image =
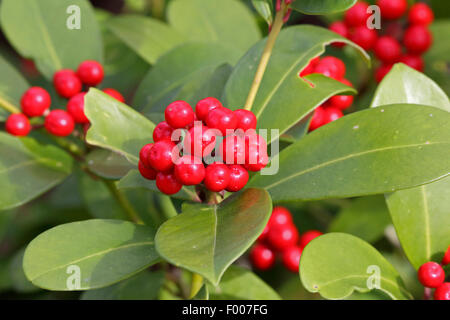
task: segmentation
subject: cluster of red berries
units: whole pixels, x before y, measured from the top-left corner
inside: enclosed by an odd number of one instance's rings
[[[351,95],[337,95],[332,97],[320,106],[316,108],[310,123],[309,130],[311,131],[340,118],[344,115],[342,111],[348,109],[353,103],[354,97]],[[327,56],[323,57],[317,57],[310,61],[308,65],[300,72],[300,78],[313,73],[319,73],[339,81],[348,86],[352,86],[352,84],[349,80],[345,79],[346,67],[343,61],[333,56]]]
[[[429,288],[435,288],[434,297],[435,300],[450,300],[450,282],[444,282],[446,277],[444,270],[441,266],[450,265],[450,246],[449,246],[442,260],[441,264],[434,262],[426,262],[419,268],[418,273],[418,278],[422,285]]]
[[[229,191],[234,192],[241,190],[246,184],[249,178],[249,171],[259,171],[268,164],[267,144],[264,138],[256,132],[257,118],[251,111],[241,109],[233,111],[223,106],[219,100],[213,97],[209,97],[198,101],[194,112],[191,106],[185,101],[176,101],[169,104],[165,110],[165,121],[160,122],[153,131],[153,143],[146,144],[140,151],[138,168],[143,177],[150,180],[156,180],[156,186],[162,192],[169,195],[177,193],[184,185],[204,185],[206,189],[215,192]]]
[[[66,110],[58,109],[50,110],[51,102],[51,97],[46,89],[39,87],[31,87],[24,93],[21,99],[21,107],[22,113],[11,114],[6,121],[5,128],[8,133],[17,136],[24,136],[28,135],[32,128],[29,118],[45,116],[44,126],[49,133],[56,136],[64,137],[70,135],[75,128],[75,124],[89,125],[89,121],[84,112],[84,97],[86,93],[82,91],[84,85],[86,89],[92,86],[97,86],[102,82],[104,75],[103,67],[99,62],[88,60],[81,63],[76,72],[69,69],[65,69],[55,72],[53,79],[53,84],[56,92],[62,97],[68,99]],[[117,91],[110,88],[102,90],[123,103],[124,97]]]
[[[300,235],[293,221],[292,216],[289,210],[281,206],[273,207],[271,216],[265,228],[250,252],[250,260],[253,266],[259,270],[269,270],[275,263],[277,254],[281,255],[281,260],[284,266],[289,270],[297,273],[299,269],[299,265],[301,254],[305,246],[312,240],[323,234],[319,231],[315,230],[310,230]]]
[[[335,22],[329,26],[331,30],[351,40],[366,50],[373,50],[374,54],[380,63],[375,72],[375,79],[379,83],[389,71],[395,63],[401,62],[419,71],[423,71],[424,67],[424,63],[421,55],[425,53],[431,46],[433,39],[428,27],[434,19],[434,15],[432,10],[427,4],[420,2],[412,5],[408,12],[408,1],[406,0],[379,0],[375,3],[378,5],[382,19],[383,29],[379,32],[375,29],[368,28],[367,24],[370,14],[369,4],[363,1],[358,2],[345,13],[344,21]],[[341,47],[346,44],[341,43],[335,43],[335,47]],[[407,23],[404,17],[407,12]],[[405,31],[403,25],[408,25]],[[405,50],[401,50],[403,45]]]

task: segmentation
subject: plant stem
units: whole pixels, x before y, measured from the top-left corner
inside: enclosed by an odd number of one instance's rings
[[[192,275],[191,288],[190,295],[190,299],[191,299],[198,293],[201,288],[203,284],[203,277],[196,273],[193,273]]]
[[[123,193],[118,189],[113,181],[102,179],[118,203],[126,213],[130,220],[138,224],[143,224],[143,222],[137,213]]]
[[[1,107],[7,111],[11,113],[21,113],[21,110],[19,109],[9,102],[0,97],[0,107]]]
[[[178,214],[176,210],[170,197],[165,195],[162,195],[158,196],[159,201],[158,202],[159,205],[165,221],[173,217],[178,215]]]
[[[287,11],[287,6],[283,0],[280,10],[276,14],[275,19],[270,32],[265,46],[258,66],[255,74],[253,82],[248,95],[246,101],[244,109],[251,110],[266,69],[274,46],[277,38],[282,28],[283,24],[283,18]]]

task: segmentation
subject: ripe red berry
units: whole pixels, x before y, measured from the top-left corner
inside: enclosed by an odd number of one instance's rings
[[[174,160],[177,159],[176,149],[176,145],[172,141],[165,139],[154,143],[153,147],[150,149],[148,157],[148,164],[153,168],[158,171],[167,171],[172,169],[174,165]]]
[[[219,155],[222,159],[225,164],[245,164],[246,154],[245,141],[243,137],[234,134],[227,137],[223,140],[219,146]]]
[[[57,109],[52,111],[46,116],[45,120],[44,125],[47,131],[51,134],[58,136],[64,137],[69,135],[74,131],[75,123],[71,115],[67,111]]]
[[[299,244],[302,249],[311,241],[322,234],[323,233],[317,230],[310,230],[308,231],[307,231],[300,236]]]
[[[86,94],[85,92],[81,92],[70,98],[70,99],[67,104],[67,109],[68,113],[72,116],[75,122],[78,123],[84,124],[89,123],[89,119],[86,116],[84,112],[84,98]]]
[[[267,224],[264,228],[262,232],[257,239],[258,242],[264,242],[267,238],[268,233],[270,229],[269,224]]]
[[[373,29],[366,28],[368,27],[364,25],[362,26],[356,27],[353,31],[350,36],[350,40],[352,41],[367,51],[371,49],[372,49],[375,44],[378,37],[378,36],[377,32]]]
[[[292,246],[284,250],[282,254],[282,262],[285,267],[290,271],[296,273],[300,272],[299,271],[299,266],[302,250],[300,247],[296,246]]]
[[[190,129],[185,137],[184,142],[184,152],[195,155],[196,156],[202,158],[209,155],[214,149],[216,140],[216,136],[220,136],[222,134],[217,130],[211,129],[206,126],[202,125],[196,125]]]
[[[300,77],[303,77],[310,74],[314,72],[314,69],[320,61],[320,57],[316,57],[312,59],[308,64],[299,74]]]
[[[173,102],[166,107],[165,112],[165,119],[168,124],[175,129],[179,128],[183,128],[191,124],[194,120],[194,112],[191,107],[188,103],[184,101],[179,100]]]
[[[210,97],[199,100],[196,106],[195,111],[197,118],[202,121],[206,121],[206,118],[209,112],[216,108],[220,107],[224,107],[223,106],[219,100],[213,97]]]
[[[175,166],[174,172],[176,177],[178,181],[184,185],[196,185],[201,183],[205,177],[205,168],[203,164],[201,159],[198,158],[191,155],[184,155],[183,157],[179,158]]]
[[[386,75],[390,72],[393,66],[392,64],[383,64],[376,69],[375,74],[375,79],[378,83],[382,81]]]
[[[46,110],[50,109],[51,102],[51,98],[48,92],[44,89],[40,87],[31,87],[24,93],[21,99],[21,105],[22,111],[26,116],[31,117],[42,116]]]
[[[325,124],[327,124],[336,120],[342,117],[343,115],[342,111],[340,109],[333,107],[329,107],[325,108],[325,113],[324,118]]]
[[[150,143],[145,145],[141,148],[141,149],[139,153],[139,161],[143,163],[143,165],[147,167],[151,167],[149,160],[150,151],[154,144],[155,143]]]
[[[312,118],[310,122],[309,131],[311,131],[315,130],[325,124],[325,109],[321,106],[320,106],[316,108],[313,114]]]
[[[345,63],[344,65],[343,61],[335,57],[329,56],[328,56],[321,59],[314,69],[314,73],[320,73],[328,77],[330,77],[337,80],[341,80],[345,75],[346,71]]]
[[[156,176],[156,185],[159,190],[163,193],[169,195],[175,194],[176,193],[181,190],[182,186],[182,185],[176,178],[173,172],[158,172]]]
[[[209,112],[206,118],[206,123],[208,127],[218,129],[224,136],[227,134],[227,130],[230,131],[235,130],[237,125],[237,121],[236,116],[233,111],[224,107],[216,108]]]
[[[104,75],[103,67],[102,66],[99,62],[91,60],[86,60],[80,64],[77,70],[77,74],[81,81],[85,84],[91,86],[95,86],[102,82]]]
[[[249,179],[249,175],[248,172],[243,166],[239,165],[231,165],[227,168],[229,168],[230,174],[229,182],[226,188],[227,191],[232,192],[236,192],[242,189],[247,183]]]
[[[7,119],[5,124],[5,128],[8,133],[15,136],[26,136],[30,132],[32,127],[31,126],[27,117],[23,114],[22,114],[16,113],[18,114],[11,114]]]
[[[274,227],[270,226],[270,229],[267,238],[267,240],[271,247],[277,250],[282,251],[287,248],[296,245],[298,240],[298,230],[294,225],[290,224],[284,226],[278,227],[274,226]]]
[[[245,168],[250,171],[255,171],[253,172],[259,171],[263,168],[268,164],[269,160],[267,152],[267,144],[263,137],[259,135],[254,131],[250,131],[245,134]]]
[[[279,206],[277,206],[273,208],[273,209],[268,223],[270,227],[282,227],[293,224],[292,216],[290,212],[287,208]]]
[[[156,126],[153,132],[153,141],[156,142],[164,139],[168,139],[171,140],[172,134],[174,130],[166,121],[162,121]]]
[[[449,246],[443,258],[441,263],[443,264],[441,265],[445,265],[450,264],[450,246]]]
[[[379,60],[385,63],[392,63],[397,62],[401,55],[401,47],[399,42],[395,38],[388,36],[384,36],[379,38],[375,44],[374,49],[375,54]]]
[[[410,24],[415,25],[428,25],[432,23],[434,19],[434,14],[431,8],[426,4],[422,2],[420,2],[411,6],[408,17]]]
[[[424,68],[424,62],[421,56],[417,55],[409,54],[405,54],[407,55],[403,55],[399,60],[399,62],[401,62],[407,65],[412,68],[416,69],[418,71],[423,72]]]
[[[403,16],[407,10],[408,6],[407,0],[378,0],[377,3],[380,9],[381,15],[384,19],[397,19]]]
[[[361,1],[355,4],[355,5],[345,12],[344,19],[346,25],[350,27],[355,27],[363,25],[366,25],[367,20],[369,17],[369,13],[367,12],[368,6],[367,2]]]
[[[69,69],[64,69],[59,71],[55,72],[53,79],[53,83],[56,91],[59,95],[65,98],[70,98],[81,91],[82,87],[82,84],[75,72]]]
[[[273,251],[269,248],[262,244],[256,244],[252,249],[250,252],[250,260],[254,268],[258,269],[259,270],[266,270],[270,268],[274,265],[275,261],[275,255]]]
[[[341,110],[345,110],[351,106],[355,98],[351,95],[336,95],[329,99],[328,103],[333,107],[337,108]],[[346,85],[352,87],[352,86],[351,82],[346,79],[342,79],[341,82]]]
[[[150,180],[154,180],[156,179],[157,171],[152,168],[147,166],[141,161],[139,161],[138,164],[138,169],[141,175],[146,179]]]
[[[268,151],[263,151],[251,150],[251,148],[248,154],[249,161],[245,163],[244,168],[248,170],[248,171],[257,172],[261,170],[265,167],[266,167],[269,162],[269,158],[267,152]]]
[[[206,167],[206,173],[204,183],[207,189],[214,192],[218,192],[224,190],[228,186],[230,179],[230,171],[228,167],[224,164],[219,162],[215,162]]]
[[[409,27],[405,32],[403,42],[408,51],[412,53],[419,54],[423,53],[428,50],[431,45],[433,41],[432,36],[428,29],[424,26],[420,25],[414,25]]]
[[[236,129],[242,129],[244,132],[250,129],[256,129],[257,121],[257,119],[253,112],[243,109],[239,109],[234,111],[237,121]]]
[[[450,282],[446,282],[437,287],[434,293],[434,300],[450,300]]]
[[[119,101],[119,102],[124,103],[125,101],[125,100],[122,94],[116,90],[111,88],[106,88],[102,90],[105,94],[107,94],[112,97]]]
[[[422,264],[418,271],[418,278],[422,285],[426,287],[432,288],[436,288],[444,282],[445,278],[445,274],[443,269],[438,263],[434,262],[429,262]]]
[[[341,21],[337,21],[337,22],[332,23],[329,27],[330,30],[342,36],[342,37],[349,38],[349,30],[345,23]],[[332,44],[334,45],[333,46],[340,48],[345,46],[345,43],[341,42],[336,42]]]

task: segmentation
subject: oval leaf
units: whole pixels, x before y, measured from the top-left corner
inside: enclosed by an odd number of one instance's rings
[[[350,8],[355,4],[357,0],[301,0],[292,2],[291,7],[295,10],[305,14],[312,15],[324,15],[336,13],[344,11]]]
[[[268,24],[269,25],[271,25],[273,20],[273,4],[272,0],[252,0],[252,3],[257,12],[261,15]]]
[[[354,236],[342,233],[329,233],[312,240],[305,248],[300,259],[300,277],[304,287],[311,292],[319,292],[325,299],[343,299],[352,294],[355,290],[359,292],[370,292],[379,279],[379,289],[393,299],[398,300],[412,299],[411,295],[406,289],[397,271],[376,249],[366,242]]]
[[[187,269],[203,276],[213,284],[217,285],[226,269],[240,256],[248,249],[261,233],[269,218],[272,207],[270,197],[266,191],[259,189],[248,189],[243,192],[231,196],[218,205],[211,206],[201,205],[186,206],[183,213],[165,222],[159,229],[155,238],[156,246],[160,255],[173,264]]]
[[[147,226],[140,226],[127,221],[94,219],[60,225],[44,232],[34,239],[28,246],[25,252],[23,265],[26,276],[35,285],[46,289],[63,291],[74,290],[83,290],[104,287],[127,278],[157,262],[159,258],[154,246],[154,230]],[[78,269],[80,277],[79,288],[74,280]]]
[[[119,179],[126,175],[131,169],[135,168],[125,157],[120,154],[108,150],[100,149],[96,149],[89,153],[86,157],[86,162],[89,169],[96,174],[102,177],[109,179]]]

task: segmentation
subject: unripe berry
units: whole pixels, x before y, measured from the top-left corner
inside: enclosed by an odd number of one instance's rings
[[[176,149],[176,145],[171,141],[167,139],[156,142],[150,150],[148,157],[148,164],[153,168],[158,171],[168,171],[172,169],[174,165],[173,159],[172,158],[176,159],[177,154],[173,154],[178,151]]]
[[[266,270],[270,268],[274,265],[275,261],[275,255],[273,251],[269,248],[262,244],[257,244],[251,249],[250,254],[250,260],[254,268],[258,269],[259,270]]]
[[[227,130],[235,130],[237,125],[237,121],[236,116],[234,112],[224,107],[220,108],[216,108],[209,112],[206,118],[206,123],[208,127],[218,129],[224,136],[227,134]]]
[[[241,129],[244,131],[246,131],[250,129],[256,129],[257,123],[257,119],[253,112],[243,109],[239,109],[234,111],[237,121],[236,129]]]
[[[424,68],[424,62],[421,56],[417,55],[409,54],[405,54],[407,55],[403,55],[399,60],[399,62],[401,62],[418,71],[423,72]]]
[[[164,139],[168,139],[171,140],[171,137],[174,130],[166,121],[162,121],[156,126],[153,132],[153,141],[156,142]]]
[[[298,233],[297,229],[294,225],[290,224],[291,225],[287,225],[280,227],[270,227],[268,235],[267,240],[271,247],[277,250],[282,251],[287,248],[296,245],[298,238]]]
[[[147,167],[151,167],[149,160],[150,151],[154,144],[155,143],[150,143],[145,145],[141,148],[141,149],[139,153],[139,161],[143,163],[143,165]]]
[[[410,9],[408,17],[410,24],[415,25],[428,25],[432,23],[434,19],[434,14],[431,8],[426,4],[422,2],[421,2],[414,4]]]
[[[377,3],[380,9],[381,15],[384,19],[397,19],[403,16],[407,10],[408,5],[407,0],[378,0]]]
[[[213,97],[210,97],[199,100],[196,106],[195,111],[197,118],[202,121],[206,121],[206,118],[209,112],[216,108],[220,107],[224,107],[223,106],[219,100]]]
[[[21,114],[17,113],[19,114],[11,114],[7,119],[5,124],[5,128],[8,133],[15,136],[26,136],[30,132],[32,127],[31,126],[28,119],[25,115]]]
[[[371,49],[372,49],[375,44],[378,37],[378,36],[377,32],[373,29],[368,29],[365,25],[363,26],[356,27],[350,36],[350,40],[352,41],[367,51]]]
[[[413,25],[408,28],[405,32],[403,42],[408,51],[412,53],[419,54],[423,53],[428,50],[431,45],[433,41],[432,36],[428,29],[421,25]]]
[[[450,300],[450,282],[446,282],[437,287],[434,293],[434,300]]]
[[[224,190],[228,185],[230,181],[230,171],[228,167],[222,163],[216,162],[207,166],[205,176],[204,183],[207,189],[214,192],[218,192]]]
[[[287,208],[279,206],[277,206],[273,208],[268,224],[271,227],[284,227],[288,225],[292,225],[293,221],[292,216],[290,212]]]
[[[384,36],[379,38],[375,44],[374,51],[378,59],[385,63],[392,63],[397,62],[401,55],[401,48],[400,44],[397,40],[392,37],[388,36]]]
[[[196,185],[201,183],[205,177],[205,168],[202,162],[199,158],[189,155],[185,155],[179,159],[175,165],[174,173],[178,181],[184,185]]]
[[[84,112],[84,98],[86,94],[85,92],[82,92],[77,94],[71,98],[70,99],[67,104],[67,109],[68,113],[72,116],[75,122],[78,123],[84,124],[89,123],[89,120],[86,116]]]
[[[191,107],[188,103],[184,101],[179,100],[169,104],[165,110],[165,119],[168,124],[175,129],[179,128],[183,128],[191,124],[194,120],[194,112]]]
[[[320,106],[316,108],[313,114],[312,118],[310,122],[309,131],[311,131],[315,130],[325,124],[325,111],[323,107],[321,106]]]
[[[317,230],[310,230],[308,231],[307,231],[301,235],[299,240],[299,244],[302,249],[311,241],[316,238],[322,235],[323,233]]]
[[[138,169],[141,175],[146,179],[150,180],[154,180],[156,179],[157,171],[150,167],[148,167],[141,161],[139,161],[138,164]]]
[[[57,93],[61,96],[65,98],[70,98],[81,91],[82,87],[82,84],[75,72],[69,69],[65,69],[58,71],[54,74],[53,81],[54,86]]]
[[[383,64],[376,69],[375,74],[375,79],[377,83],[380,83],[384,78],[391,70],[393,66],[392,64]]]
[[[80,64],[77,70],[77,74],[81,81],[85,84],[91,86],[95,86],[102,82],[104,75],[103,67],[102,66],[99,62],[91,60],[86,60]]]
[[[368,7],[367,3],[363,1],[359,1],[355,5],[345,12],[344,19],[346,25],[350,27],[355,27],[363,25],[365,26],[370,15],[367,11]]]
[[[239,165],[229,165],[228,167],[230,172],[230,176],[228,186],[227,184],[226,190],[230,192],[236,192],[242,189],[247,183],[249,179],[249,175],[248,172],[243,166]]]
[[[126,102],[122,94],[116,90],[111,88],[106,88],[102,90],[105,94],[107,94],[112,97],[114,98],[118,101],[122,103]]]
[[[436,288],[440,286],[444,282],[445,278],[445,274],[443,269],[438,263],[434,262],[429,262],[422,264],[418,271],[418,278],[422,285],[426,287],[432,288]]]
[[[64,137],[69,135],[74,131],[75,123],[71,115],[67,112],[63,110],[52,110],[46,117],[45,120],[44,125],[47,131],[52,135]]]
[[[24,93],[21,99],[21,105],[22,111],[25,115],[29,117],[33,117],[42,116],[46,110],[50,109],[51,102],[51,98],[48,92],[44,89],[40,87],[31,87]]]
[[[342,36],[342,37],[349,38],[350,32],[349,34],[349,30],[345,23],[341,22],[342,21],[338,21],[333,23],[332,23],[329,28],[332,31]],[[344,47],[346,44],[342,42],[336,42],[332,44],[332,45],[339,48],[342,47]]]
[[[284,250],[282,254],[282,262],[285,267],[290,271],[296,273],[300,272],[299,271],[299,266],[302,250],[300,247],[296,246],[292,246]]]
[[[182,187],[182,185],[176,178],[173,172],[158,172],[156,176],[156,185],[159,190],[163,193],[169,195],[175,194],[176,193],[180,191]]]
[[[344,65],[343,61],[335,57],[329,56],[328,56],[321,59],[314,69],[314,73],[320,73],[328,77],[330,77],[337,80],[341,80],[345,76],[346,70],[345,63]]]

